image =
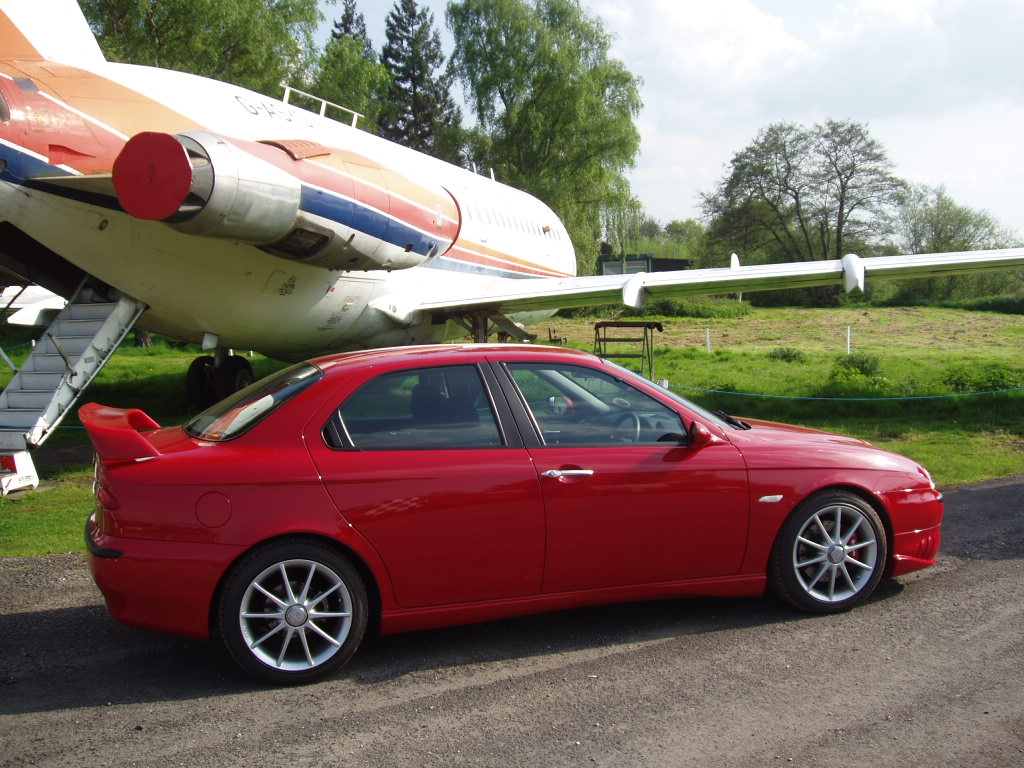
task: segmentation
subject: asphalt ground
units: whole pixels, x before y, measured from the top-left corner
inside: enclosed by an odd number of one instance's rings
[[[676,600],[595,608],[373,639],[339,673],[322,683],[299,688],[265,688],[237,671],[220,647],[128,629],[109,618],[81,555],[0,560],[0,764],[7,766],[332,766],[932,766],[1024,766],[1024,475],[947,490],[943,549],[937,567],[882,584],[870,603],[839,617],[806,617],[770,598]]]

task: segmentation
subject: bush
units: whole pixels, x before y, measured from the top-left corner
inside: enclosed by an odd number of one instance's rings
[[[1005,366],[999,365],[977,368],[961,365],[949,369],[943,378],[943,382],[957,393],[983,392],[998,391],[1017,389],[1021,387],[1022,378],[1020,373]]]
[[[749,304],[730,299],[696,298],[698,299],[659,299],[647,302],[643,308],[624,308],[621,317],[649,317],[653,316],[672,317],[717,318],[733,318],[746,316],[752,313],[752,308]]]
[[[842,369],[859,373],[868,378],[877,377],[881,371],[881,361],[878,356],[867,353],[857,352],[838,358],[835,365],[835,369]]]
[[[768,352],[767,357],[770,359],[785,362],[797,362],[801,363],[806,362],[807,358],[806,354],[799,349],[787,347],[779,347]]]

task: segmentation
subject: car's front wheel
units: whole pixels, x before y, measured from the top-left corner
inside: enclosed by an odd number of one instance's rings
[[[887,557],[887,543],[884,528],[876,511],[857,495],[841,490],[826,490],[810,496],[796,508],[781,528],[773,549],[769,565],[769,585],[778,596],[801,610],[813,613],[836,613],[850,609],[868,598],[882,577]]]
[[[347,559],[328,545],[314,540],[291,540],[268,544],[245,555],[227,576],[219,602],[218,621],[221,638],[230,654],[241,667],[256,677],[276,684],[300,684],[318,680],[339,667],[352,656],[364,636],[367,622],[367,598],[362,579]]]

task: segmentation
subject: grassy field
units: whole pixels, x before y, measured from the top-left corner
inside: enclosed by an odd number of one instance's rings
[[[791,422],[861,437],[924,463],[943,487],[1024,472],[1024,391],[992,392],[1019,389],[1024,381],[1024,320],[1021,316],[916,308],[878,309],[853,308],[836,310],[759,309],[741,317],[725,319],[662,318],[666,331],[655,335],[654,379],[666,378],[675,390],[705,406],[749,417]],[[44,489],[0,499],[0,556],[26,556],[82,549],[82,527],[91,505],[89,464],[65,465],[44,474]],[[121,349],[82,399],[144,410],[162,424],[178,424],[190,415],[184,396],[184,372],[197,349]],[[551,327],[573,347],[590,350],[594,342],[593,318],[556,319],[532,329],[544,341]],[[87,443],[86,434],[72,417],[43,448],[50,451]],[[282,364],[256,356],[253,362],[259,376]],[[635,345],[620,345],[610,351],[634,352]],[[850,332],[852,357],[846,356],[847,328]]]

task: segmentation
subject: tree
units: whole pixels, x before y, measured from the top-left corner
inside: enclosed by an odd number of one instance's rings
[[[315,0],[153,0],[80,0],[80,5],[93,30],[104,53],[111,60],[174,69],[226,81],[270,95],[281,95],[280,84],[294,79],[314,58],[313,34],[321,17]]]
[[[367,34],[364,14],[356,10],[355,0],[344,0],[341,16],[335,21],[331,35],[332,39],[337,40],[348,38],[353,38],[364,43],[364,55],[368,60],[373,54],[373,48]]]
[[[703,196],[703,208],[718,239],[734,238],[747,248],[752,247],[770,254],[772,260],[806,261],[842,257],[854,242],[860,250],[887,232],[889,219],[905,185],[891,173],[892,164],[880,144],[869,135],[865,125],[847,121],[828,120],[809,129],[792,123],[774,123],[761,130],[753,143],[733,157],[730,171],[714,193]]]
[[[355,0],[345,0],[341,17],[335,22],[332,33],[320,58],[319,66],[309,85],[309,90],[318,97],[360,113],[364,116],[358,125],[365,130],[376,131],[379,117],[391,84],[391,78],[375,52],[367,36],[364,16],[356,11]]]
[[[397,0],[386,19],[386,42],[382,51],[382,61],[391,77],[387,99],[378,120],[382,136],[405,146],[458,163],[459,154],[461,114],[450,95],[451,79],[442,69],[445,61],[433,15],[426,7],[418,8],[415,0]]]
[[[447,20],[456,42],[451,68],[464,87],[478,123],[470,144],[471,157],[479,166],[493,168],[500,180],[531,192],[552,207],[566,225],[575,245],[581,273],[593,271],[597,252],[596,243],[602,233],[602,212],[629,207],[632,196],[624,172],[632,166],[639,149],[639,134],[633,121],[640,109],[639,80],[609,54],[611,38],[599,19],[585,13],[576,0],[458,0],[449,3]]]
[[[902,252],[911,254],[965,251],[1014,247],[1019,244],[1018,238],[988,213],[957,204],[942,186],[935,187],[921,185],[908,188],[900,201],[896,224],[897,245]],[[998,271],[979,275],[926,278],[901,282],[896,288],[894,302],[908,303],[988,296],[1021,288],[1021,272]]]

